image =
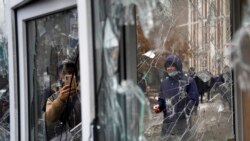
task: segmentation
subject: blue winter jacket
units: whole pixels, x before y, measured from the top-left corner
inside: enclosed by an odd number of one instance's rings
[[[185,76],[182,72],[182,64],[180,59],[175,55],[171,55],[169,56],[168,56],[164,67],[168,67],[169,65],[173,65],[178,69],[176,70],[180,72],[175,76],[173,77],[167,77],[161,84],[159,97],[158,102],[161,111],[163,111],[164,117],[164,123],[175,122],[179,119],[185,119],[186,115],[190,115],[190,113],[193,107],[198,105],[199,101],[199,97],[197,87],[195,82],[191,77]]]

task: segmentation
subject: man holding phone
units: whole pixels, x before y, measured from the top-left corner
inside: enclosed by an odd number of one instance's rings
[[[45,119],[47,123],[54,123],[59,121],[63,123],[63,125],[67,124],[70,128],[71,129],[81,122],[81,112],[80,97],[79,92],[77,89],[77,84],[75,74],[76,68],[75,64],[72,61],[66,60],[59,65],[58,69],[59,77],[61,84],[61,85],[58,91],[51,95],[47,100],[45,114]]]

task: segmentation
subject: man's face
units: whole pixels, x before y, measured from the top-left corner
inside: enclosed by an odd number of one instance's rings
[[[174,66],[170,66],[166,68],[167,73],[170,73],[176,71],[176,67]]]

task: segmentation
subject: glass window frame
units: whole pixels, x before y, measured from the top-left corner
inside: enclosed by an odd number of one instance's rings
[[[40,1],[32,3],[19,9],[17,9],[16,14],[16,22],[17,54],[17,64],[18,74],[17,78],[18,82],[18,92],[15,96],[19,97],[18,111],[19,113],[19,132],[19,139],[23,141],[28,140],[30,140],[29,130],[29,113],[28,109],[29,105],[28,98],[29,100],[28,92],[29,94],[28,71],[28,64],[27,66],[28,60],[28,49],[27,38],[26,21],[51,14],[54,13],[68,9],[76,7],[76,1],[74,0],[69,1],[65,0],[53,0],[51,1]],[[14,138],[16,137],[12,137],[10,138]]]
[[[242,97],[242,93],[239,87],[239,85],[236,85],[235,80],[237,80],[237,74],[238,70],[236,68],[233,73],[233,82],[232,91],[234,102],[233,100],[234,120],[234,129],[235,137],[236,141],[240,141],[243,140],[244,135],[243,130],[243,116]],[[241,27],[242,18],[243,4],[242,6],[244,0],[230,0],[230,14],[231,32],[231,38],[233,38],[238,29]]]

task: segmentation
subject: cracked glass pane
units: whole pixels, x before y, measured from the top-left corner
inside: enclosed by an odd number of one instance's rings
[[[201,140],[214,140],[218,141],[223,140],[234,140],[233,106],[232,83],[232,65],[230,59],[230,53],[232,48],[229,47],[231,43],[230,6],[230,1],[222,0],[167,0],[163,1],[159,0],[151,12],[153,22],[153,26],[145,31],[141,17],[146,18],[146,16],[138,11],[136,16],[138,49],[137,47],[137,62],[138,84],[150,102],[151,114],[145,114],[144,123],[144,135],[147,140],[188,140],[192,141]],[[248,66],[244,65],[249,63],[246,57],[241,58],[249,49],[241,47],[242,50],[236,52],[235,57],[235,62],[240,62],[241,67],[245,69],[245,73],[243,72],[240,77],[242,87],[249,87],[247,82],[249,77],[247,72]],[[242,30],[242,34],[246,39],[236,40],[236,44],[240,42],[248,46],[248,30]]]
[[[94,124],[95,132],[95,140],[107,141],[116,140],[124,141],[127,140],[136,141],[141,140],[145,140],[143,133],[144,117],[144,113],[147,108],[149,103],[143,92],[139,87],[129,80],[125,80],[123,75],[124,63],[121,56],[124,52],[123,38],[125,25],[131,25],[135,24],[134,5],[142,6],[140,8],[141,12],[147,11],[148,18],[142,17],[141,18],[143,22],[142,24],[146,34],[152,29],[153,21],[151,14],[153,3],[148,1],[148,2],[141,0],[134,1],[106,0],[98,0],[93,2],[94,8],[94,36],[95,70],[96,70],[95,74],[96,106],[95,113],[96,111],[96,120]]]
[[[238,75],[237,82],[239,82],[239,85],[242,90],[249,90],[250,88],[249,77],[250,79],[250,65],[248,52],[250,51],[248,45],[250,43],[249,36],[249,31],[250,33],[249,26],[250,28],[249,19],[249,10],[248,8],[245,12],[245,14],[243,20],[243,24],[241,28],[239,29],[234,37],[234,38],[230,47],[232,50],[231,52],[233,56],[233,66],[236,68],[238,68]]]
[[[72,9],[31,20],[27,22],[28,44],[28,66],[29,98],[29,110],[30,140],[81,140],[81,113],[80,90],[79,85],[80,81],[78,53],[78,34],[77,9]]]
[[[126,1],[114,0],[105,0],[103,1],[94,1],[94,27],[95,31],[94,35],[95,57],[95,82],[97,102],[96,112],[97,116],[94,126],[95,132],[99,140],[211,140],[229,140],[234,138],[232,101],[233,99],[231,91],[232,81],[230,58],[230,50],[227,48],[231,39],[230,22],[230,2],[225,0],[204,0],[200,1],[190,0],[164,0],[155,1],[133,0]],[[136,26],[137,38],[137,82],[139,87],[135,87],[129,80],[123,80],[122,73],[123,66],[121,54],[124,52],[123,47],[123,35],[126,30],[126,25],[132,25]],[[136,17],[133,11],[133,6],[136,6]],[[140,124],[135,127],[135,123]]]
[[[8,58],[7,35],[5,18],[6,2],[4,1],[0,1],[0,140],[3,141],[9,141],[10,139],[10,123],[9,104],[9,94],[8,75]]]

